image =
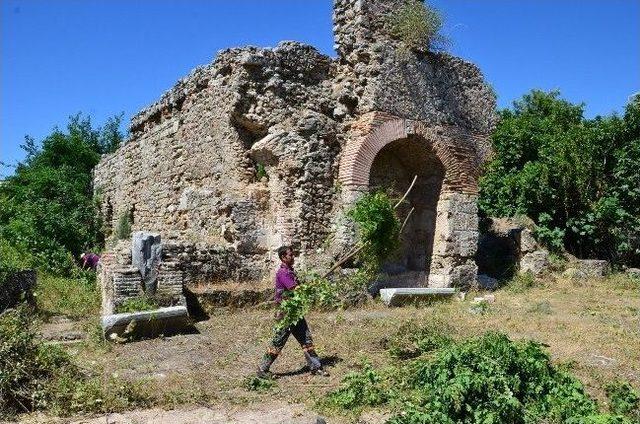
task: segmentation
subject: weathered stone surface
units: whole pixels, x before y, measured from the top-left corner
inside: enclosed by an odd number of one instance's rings
[[[479,287],[483,289],[489,290],[493,290],[497,289],[499,285],[499,281],[497,279],[484,274],[481,274],[477,276],[477,282]]]
[[[626,274],[631,277],[636,279],[640,279],[640,268],[627,268],[625,271]]]
[[[164,281],[193,283],[221,280],[258,280],[269,274],[277,261],[275,250],[282,244],[291,244],[300,254],[298,267],[322,268],[353,245],[355,232],[345,213],[362,193],[385,181],[385,169],[392,168],[396,190],[405,191],[414,174],[420,176],[414,192],[400,212],[406,215],[412,206],[415,210],[403,235],[400,264],[411,271],[429,273],[426,283],[437,286],[469,286],[477,278],[474,258],[478,237],[477,210],[477,183],[481,166],[491,152],[488,137],[496,122],[495,98],[476,66],[444,53],[409,51],[389,35],[384,12],[398,7],[410,0],[336,0],[334,7],[335,34],[338,56],[335,60],[300,42],[284,42],[272,49],[250,47],[222,50],[212,63],[195,70],[131,120],[129,140],[114,153],[105,156],[95,170],[94,186],[104,200],[102,211],[106,224],[113,229],[121,216],[131,217],[133,230],[162,234],[162,260],[176,263]]]
[[[135,338],[144,337],[153,337],[162,334],[174,334],[183,331],[189,327],[192,323],[189,317],[185,306],[175,306],[149,311],[108,315],[103,316],[101,322],[104,335],[107,340],[113,340],[113,334],[119,337]]]
[[[563,277],[568,279],[577,280],[581,280],[587,278],[587,274],[583,271],[579,269],[571,267],[565,270],[562,274]]]
[[[382,301],[388,306],[397,306],[407,301],[416,300],[426,300],[443,296],[451,296],[455,294],[456,290],[455,288],[434,288],[389,288],[380,290],[380,296]]]
[[[520,262],[520,268],[519,272],[524,273],[531,272],[533,275],[538,276],[543,274],[549,270],[550,263],[549,258],[549,253],[545,250],[536,250],[536,251],[525,254],[522,258]]]
[[[141,231],[132,234],[132,247],[131,252],[132,262],[132,266],[138,269],[142,278],[144,292],[150,294],[154,294],[157,287],[157,281],[159,268],[162,257],[162,249],[160,234]]]
[[[610,267],[608,261],[602,260],[585,259],[583,260],[577,260],[575,263],[575,267],[586,274],[589,277],[600,277],[608,275],[610,271]]]
[[[33,270],[24,270],[11,273],[7,276],[4,281],[0,281],[0,313],[9,308],[13,307],[19,303],[24,301],[30,304],[35,304],[35,300],[33,293],[36,283],[36,272]]]
[[[527,228],[523,228],[520,234],[520,250],[521,254],[529,253],[534,251],[540,249],[540,245],[536,241],[531,230]]]

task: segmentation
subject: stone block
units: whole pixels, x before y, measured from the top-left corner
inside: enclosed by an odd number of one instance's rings
[[[608,275],[610,271],[610,267],[608,261],[604,260],[590,259],[583,260],[576,260],[575,267],[586,274],[589,277],[602,277]]]
[[[535,276],[539,276],[550,270],[549,269],[550,265],[549,257],[549,253],[545,250],[539,250],[532,252],[528,253],[523,256],[520,261],[520,268],[519,272],[524,273],[531,272]]]
[[[494,290],[498,288],[499,282],[496,278],[491,277],[485,274],[481,274],[477,276],[477,283],[480,288],[487,290]]]
[[[640,280],[640,268],[628,268],[625,270],[625,274],[632,278]]]
[[[523,254],[533,252],[539,248],[538,244],[533,236],[532,231],[526,228],[524,228],[520,233],[520,252]]]
[[[431,300],[440,297],[446,297],[454,295],[457,290],[454,288],[389,288],[385,289],[381,289],[380,294],[381,300],[388,306],[398,306],[408,301],[423,300]]]
[[[175,306],[149,311],[116,314],[103,316],[101,322],[104,335],[107,340],[111,340],[120,338],[133,339],[144,337],[155,337],[159,335],[175,334],[186,330],[193,324],[188,314],[186,306]]]

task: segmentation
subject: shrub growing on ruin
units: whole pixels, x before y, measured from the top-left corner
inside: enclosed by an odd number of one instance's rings
[[[389,18],[389,23],[391,35],[403,42],[405,46],[411,49],[420,51],[427,50],[431,50],[442,47],[447,44],[447,39],[441,33],[443,22],[442,14],[437,10],[424,2],[419,0],[411,0],[393,12]]]
[[[115,236],[117,240],[122,240],[130,238],[132,230],[132,221],[130,217],[132,215],[128,211],[121,214],[118,219],[116,225],[115,232]]]

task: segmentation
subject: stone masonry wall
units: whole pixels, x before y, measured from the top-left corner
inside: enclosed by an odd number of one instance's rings
[[[495,99],[476,66],[447,54],[410,50],[388,35],[388,14],[410,0],[334,0],[334,30],[338,57],[332,60],[312,47],[287,41],[272,49],[250,47],[222,50],[213,63],[197,69],[131,120],[131,138],[117,152],[102,159],[95,171],[95,189],[103,198],[103,213],[112,235],[120,216],[131,216],[133,229],[160,233],[164,246],[163,257],[188,283],[209,282],[230,279],[249,280],[268,276],[277,260],[274,249],[288,243],[301,253],[300,265],[310,264],[317,269],[329,263],[353,241],[353,228],[344,214],[362,192],[368,189],[371,164],[380,148],[411,133],[429,145],[445,171],[437,212],[441,222],[433,237],[443,245],[434,247],[431,267],[443,276],[428,281],[440,285],[456,284],[472,272],[470,249],[477,234],[477,221],[473,215],[480,166],[491,153],[487,136],[495,124]],[[178,280],[168,273],[166,286],[175,288]],[[387,124],[388,134],[375,133]]]

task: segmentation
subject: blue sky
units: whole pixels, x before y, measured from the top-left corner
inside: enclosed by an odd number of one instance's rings
[[[98,126],[108,117],[124,112],[126,125],[132,115],[155,100],[194,67],[212,61],[217,51],[224,48],[245,45],[274,46],[281,40],[296,40],[314,45],[322,52],[334,56],[332,45],[331,0],[1,0],[1,58],[0,161],[14,163],[25,156],[19,146],[27,134],[41,140],[57,125],[64,126],[70,115],[80,112],[89,114]],[[450,52],[478,64],[497,93],[500,107],[505,107],[532,88],[559,89],[564,97],[573,102],[585,102],[587,117],[621,111],[630,95],[640,91],[640,0],[432,0],[432,4],[446,16],[445,32],[452,41]],[[12,173],[12,169],[1,168],[0,177]]]

